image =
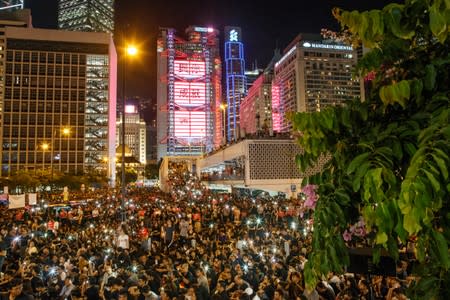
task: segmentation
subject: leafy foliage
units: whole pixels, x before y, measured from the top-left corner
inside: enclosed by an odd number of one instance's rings
[[[348,226],[363,216],[368,234],[365,243],[351,246],[369,246],[374,248],[374,261],[378,260],[382,248],[386,249],[392,257],[399,259],[399,248],[414,239],[418,264],[414,271],[419,279],[410,287],[409,296],[414,299],[450,299],[450,259],[448,247],[450,240],[450,186],[449,181],[450,157],[449,153],[450,145],[450,72],[450,0],[406,0],[404,4],[390,4],[383,9],[364,12],[334,10],[334,15],[342,26],[342,30],[351,34],[351,42],[354,46],[363,45],[373,49],[360,60],[354,74],[363,77],[370,73],[375,73],[365,101],[351,101],[344,107],[330,107],[316,113],[297,113],[292,118],[294,130],[300,132],[298,141],[305,151],[296,158],[302,172],[321,156],[330,153],[332,158],[325,166],[323,172],[305,179],[304,184],[317,184],[320,197],[314,212],[314,230],[312,252],[305,267],[305,279],[309,287],[314,287],[322,275],[326,275],[329,271],[342,272],[349,263],[346,244],[341,236]]]

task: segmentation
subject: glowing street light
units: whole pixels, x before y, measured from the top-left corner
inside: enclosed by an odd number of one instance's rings
[[[133,45],[128,45],[126,51],[127,51],[127,55],[132,56],[133,56],[137,55],[138,51],[138,49]]]

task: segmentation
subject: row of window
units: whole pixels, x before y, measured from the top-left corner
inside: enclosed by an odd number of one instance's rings
[[[54,131],[50,128],[45,128],[40,126],[36,127],[31,126],[29,127],[24,127],[4,126],[3,134],[3,138],[27,138],[42,137],[42,138],[46,137],[50,139]],[[84,138],[84,131],[79,131],[79,132],[71,134],[70,138],[60,138],[67,142],[72,139],[77,138],[81,139]],[[55,140],[57,137],[52,138]]]
[[[41,65],[35,64],[7,63],[5,69],[7,74],[16,74],[31,75],[54,76],[59,76],[86,77],[86,66],[76,66],[64,65],[66,66],[57,65],[39,64]]]
[[[86,64],[86,55],[84,54],[57,53],[51,52],[24,51],[19,50],[8,50],[6,56],[7,61],[9,62],[13,61],[18,62],[29,62],[47,64],[67,64],[82,65]]]
[[[2,146],[3,151],[28,151],[49,152],[49,153],[53,152],[64,151],[67,153],[68,148],[71,152],[79,151],[83,151],[84,147],[84,141],[82,140],[63,141],[55,140],[52,142],[54,143],[53,150],[49,146],[49,150],[43,151],[42,145],[47,141],[42,140],[37,142],[33,139],[27,139],[19,140],[15,139],[10,141],[4,139]],[[49,142],[52,140],[48,140]]]
[[[51,153],[46,153],[44,154],[29,152],[11,153],[7,153],[3,152],[2,163],[8,163],[12,164],[16,163],[27,164],[43,163],[50,164],[51,162]],[[83,164],[84,156],[83,152],[75,154],[73,152],[69,154],[69,158],[65,155],[63,154],[58,157],[57,156],[53,157],[53,165],[56,166],[60,163],[62,164],[66,164],[68,159],[69,159],[69,163],[76,164]],[[61,167],[64,168],[64,165]]]
[[[86,97],[85,91],[70,90],[59,90],[29,89],[23,89],[15,88],[17,89],[5,88],[4,100],[22,100],[26,101],[31,100],[54,100],[58,102],[61,101],[80,102],[84,102]]]
[[[71,103],[52,101],[53,102],[20,101],[5,101],[3,109],[5,113],[10,112],[28,112],[33,113],[37,112],[42,113],[46,112],[50,115],[55,114],[55,117],[59,117],[60,113],[69,114],[69,113],[74,114],[78,113],[82,115],[85,111],[84,103]]]

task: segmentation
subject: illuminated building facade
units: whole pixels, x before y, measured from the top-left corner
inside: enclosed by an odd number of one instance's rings
[[[237,140],[240,133],[240,118],[239,114],[240,104],[246,93],[245,61],[244,58],[244,49],[241,37],[241,29],[238,27],[225,27],[225,53],[224,57],[225,61],[226,96],[227,106],[227,120],[226,124],[227,128],[226,133],[228,141]]]
[[[362,80],[352,78],[352,70],[357,62],[357,51],[350,46],[337,43],[326,40],[322,40],[320,36],[312,35],[299,35],[286,49],[283,56],[275,63],[275,75],[272,86],[272,108],[273,130],[277,132],[290,132],[291,124],[286,116],[291,112],[308,112],[319,111],[326,106],[335,105],[342,105],[347,101],[357,98],[363,100],[364,96],[364,86]]]
[[[136,158],[141,164],[146,165],[146,125],[145,120],[141,119],[139,111],[135,105],[125,105],[125,145],[130,149],[132,156]],[[122,126],[122,118],[117,122],[116,133],[116,141],[120,141]],[[116,149],[120,145],[116,142]]]
[[[282,57],[279,51],[275,50],[273,58],[265,69],[260,72],[260,76],[253,80],[251,85],[240,107],[241,131],[246,134],[253,134],[257,133],[261,135],[270,135],[273,133],[272,126],[272,82],[274,75],[274,64]]]
[[[0,11],[12,11],[17,10],[24,9],[24,0],[3,0],[1,1],[0,2]]]
[[[102,32],[109,33],[113,33],[114,29],[114,0],[59,0],[58,11],[58,28],[71,31]]]
[[[114,181],[115,168],[114,161],[115,156],[116,90],[116,52],[111,36],[103,33],[65,32],[56,30],[38,29],[7,26],[3,28],[5,43],[4,69],[0,75],[4,80],[4,93],[0,98],[2,105],[0,131],[1,176],[8,176],[19,170],[47,170],[73,173],[82,173],[88,171],[108,172]]]
[[[220,112],[221,84],[221,65],[218,40],[218,31],[212,28],[192,26],[186,29],[187,40],[183,39],[175,35],[175,30],[170,28],[161,29],[157,44],[157,68],[158,72],[157,99],[158,110],[157,121],[158,159],[167,156],[194,156],[209,152],[220,145],[221,139],[220,127],[221,123]]]

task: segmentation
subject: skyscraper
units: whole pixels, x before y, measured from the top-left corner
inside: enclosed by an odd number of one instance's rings
[[[221,139],[220,127],[221,123],[219,107],[221,96],[221,64],[218,40],[218,30],[208,27],[190,26],[186,31],[187,39],[185,40],[175,35],[175,30],[171,28],[161,28],[157,44],[157,70],[158,74],[157,93],[158,112],[157,117],[158,159],[167,156],[200,155],[211,151],[220,145]]]
[[[108,33],[113,33],[114,29],[114,0],[59,0],[58,13],[58,28],[71,31],[103,32]]]
[[[352,70],[357,62],[357,51],[350,46],[342,44],[329,40],[323,40],[320,35],[300,34],[289,44],[282,56],[275,64],[275,74],[272,84],[272,108],[273,130],[277,132],[290,132],[291,124],[287,117],[290,112],[308,112],[319,111],[326,106],[335,105],[343,105],[348,100],[364,98],[364,88],[362,80],[352,77]]]
[[[0,65],[5,66],[0,75],[4,80],[4,93],[0,98],[3,109],[0,113],[0,138],[1,176],[7,176],[19,170],[35,170],[42,169],[72,173],[91,171],[108,172],[114,180],[115,166],[116,74],[117,61],[115,48],[110,35],[102,33],[66,32],[54,30],[13,27],[8,25],[4,28],[5,54]]]
[[[241,36],[241,29],[238,27],[225,27],[225,53],[224,57],[225,61],[226,94],[227,106],[227,128],[226,133],[228,141],[236,140],[239,135],[239,122],[240,124],[239,110],[240,104],[246,93],[245,61],[244,58],[244,49]]]
[[[0,11],[11,11],[21,9],[25,8],[24,7],[24,0],[4,0],[0,1]]]

